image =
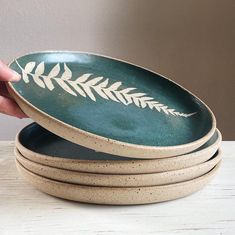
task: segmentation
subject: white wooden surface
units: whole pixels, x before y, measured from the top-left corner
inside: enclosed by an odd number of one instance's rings
[[[91,205],[71,202],[55,198],[38,191],[26,183],[17,173],[14,162],[13,149],[13,142],[0,142],[0,234],[34,234],[96,234],[101,235],[118,234],[188,234],[212,235],[223,234],[235,235],[235,142],[223,142],[222,146],[223,156],[223,163],[218,173],[211,183],[202,190],[186,198],[164,203],[140,206],[105,206]]]

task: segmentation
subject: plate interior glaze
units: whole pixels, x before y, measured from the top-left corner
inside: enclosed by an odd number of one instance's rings
[[[213,116],[209,109],[197,98],[187,91],[178,85],[160,75],[137,66],[121,61],[93,54],[74,52],[41,52],[23,56],[13,61],[9,66],[22,75],[21,81],[12,85],[15,92],[37,109],[46,113],[55,119],[81,130],[109,139],[120,141],[126,143],[147,146],[173,146],[186,144],[199,140],[209,133],[213,127]]]
[[[34,152],[48,156],[53,157],[57,157],[62,158],[83,160],[106,161],[132,161],[136,158],[121,157],[105,153],[95,151],[78,145],[64,139],[50,132],[34,122],[23,129],[19,134],[19,140],[22,145],[26,148]],[[219,136],[218,131],[215,131],[212,137],[202,146],[193,152],[199,151],[206,148],[210,146],[216,142]]]

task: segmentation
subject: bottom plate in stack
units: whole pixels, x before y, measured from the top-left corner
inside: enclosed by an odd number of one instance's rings
[[[121,205],[144,204],[160,202],[171,200],[187,196],[199,190],[205,186],[213,177],[217,171],[221,163],[219,163],[210,171],[202,176],[195,179],[179,183],[164,185],[160,186],[140,187],[111,187],[89,186],[68,183],[64,183],[59,181],[49,179],[38,175],[30,171],[25,168],[16,160],[16,164],[19,171],[30,183],[38,189],[48,194],[61,198],[76,201],[89,203],[102,204]]]

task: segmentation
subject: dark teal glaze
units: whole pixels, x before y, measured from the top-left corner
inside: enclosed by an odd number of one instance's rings
[[[93,73],[92,78],[102,76],[105,78],[109,78],[110,84],[119,81],[123,82],[120,89],[135,87],[138,92],[146,93],[161,103],[181,113],[190,113],[197,112],[196,114],[188,118],[170,115],[152,110],[148,107],[144,108],[140,108],[133,104],[126,105],[110,100],[104,99],[94,92],[97,102],[92,101],[89,97],[84,98],[80,95],[76,96],[71,95],[63,90],[56,82],[53,82],[55,89],[50,91],[46,88],[44,89],[36,85],[30,76],[30,82],[26,84],[22,79],[19,83],[12,84],[16,91],[33,105],[39,109],[47,113],[53,117],[73,126],[91,133],[112,139],[130,143],[151,146],[171,146],[185,144],[199,139],[206,135],[212,128],[212,118],[211,114],[202,102],[177,85],[161,76],[149,71],[133,65],[104,57],[90,54],[66,52],[47,52],[43,53],[37,53],[20,57],[17,60],[23,68],[29,61],[34,61],[37,65],[44,60],[46,76],[57,63],[66,63],[73,74],[72,80],[73,80],[85,73]],[[20,73],[21,71],[16,62],[12,62],[10,67]],[[62,69],[58,77],[63,73]]]
[[[70,159],[91,160],[133,160],[134,158],[121,157],[104,153],[98,152],[78,145],[68,141],[52,133],[35,123],[33,123],[21,130],[19,137],[20,142],[23,146],[32,151],[38,153],[54,157],[66,158]],[[198,149],[193,152],[198,151],[206,148],[210,146],[215,143],[218,138],[218,133],[216,130],[211,139]]]

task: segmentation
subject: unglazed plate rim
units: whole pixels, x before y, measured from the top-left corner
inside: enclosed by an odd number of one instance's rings
[[[21,154],[17,148],[15,148],[14,151],[17,161],[19,161],[21,165],[33,173],[46,178],[67,183],[78,184],[89,186],[122,187],[134,187],[157,186],[178,183],[190,180],[197,178],[206,174],[216,166],[221,160],[221,150],[219,149],[212,158],[207,161],[200,164],[185,168],[182,169],[169,171],[152,173],[128,174],[119,174],[93,173],[62,169],[45,165],[31,161]],[[42,171],[53,171],[55,172],[51,174],[40,173],[29,168],[34,165],[38,169],[45,169]],[[155,180],[151,181],[153,177],[160,177],[157,184]],[[56,170],[59,174],[53,179]],[[84,180],[84,176],[90,179],[88,180]],[[198,170],[199,174],[195,174]],[[140,183],[138,179],[142,179]],[[204,170],[200,171],[201,167]],[[59,178],[55,178],[59,176],[60,174]],[[187,178],[184,177],[187,175]],[[107,184],[107,180],[109,181]],[[92,183],[89,182],[92,181]]]
[[[97,163],[105,163],[109,162],[114,163],[122,163],[129,162],[126,160],[93,160],[65,158],[53,156],[48,155],[36,152],[28,148],[21,143],[20,138],[21,131],[30,126],[34,124],[34,122],[33,122],[24,127],[23,129],[18,132],[15,138],[15,144],[17,148],[19,151],[24,150],[24,152],[30,153],[31,155],[35,155],[41,158],[52,158],[54,162],[55,161],[60,162],[65,162],[69,163],[76,162],[78,163],[83,162],[87,162],[88,164],[92,162]],[[140,159],[136,158],[130,159],[130,161],[139,162],[145,162],[157,160],[172,160],[172,158],[176,158],[189,157],[190,155],[194,155],[203,152],[201,153],[206,152],[215,146],[219,146],[222,140],[222,136],[220,131],[216,128],[215,132],[217,132],[218,136],[218,137],[215,142],[211,145],[210,145],[205,148],[201,149],[201,150],[188,153],[181,155],[163,159],[155,158],[157,159]]]

